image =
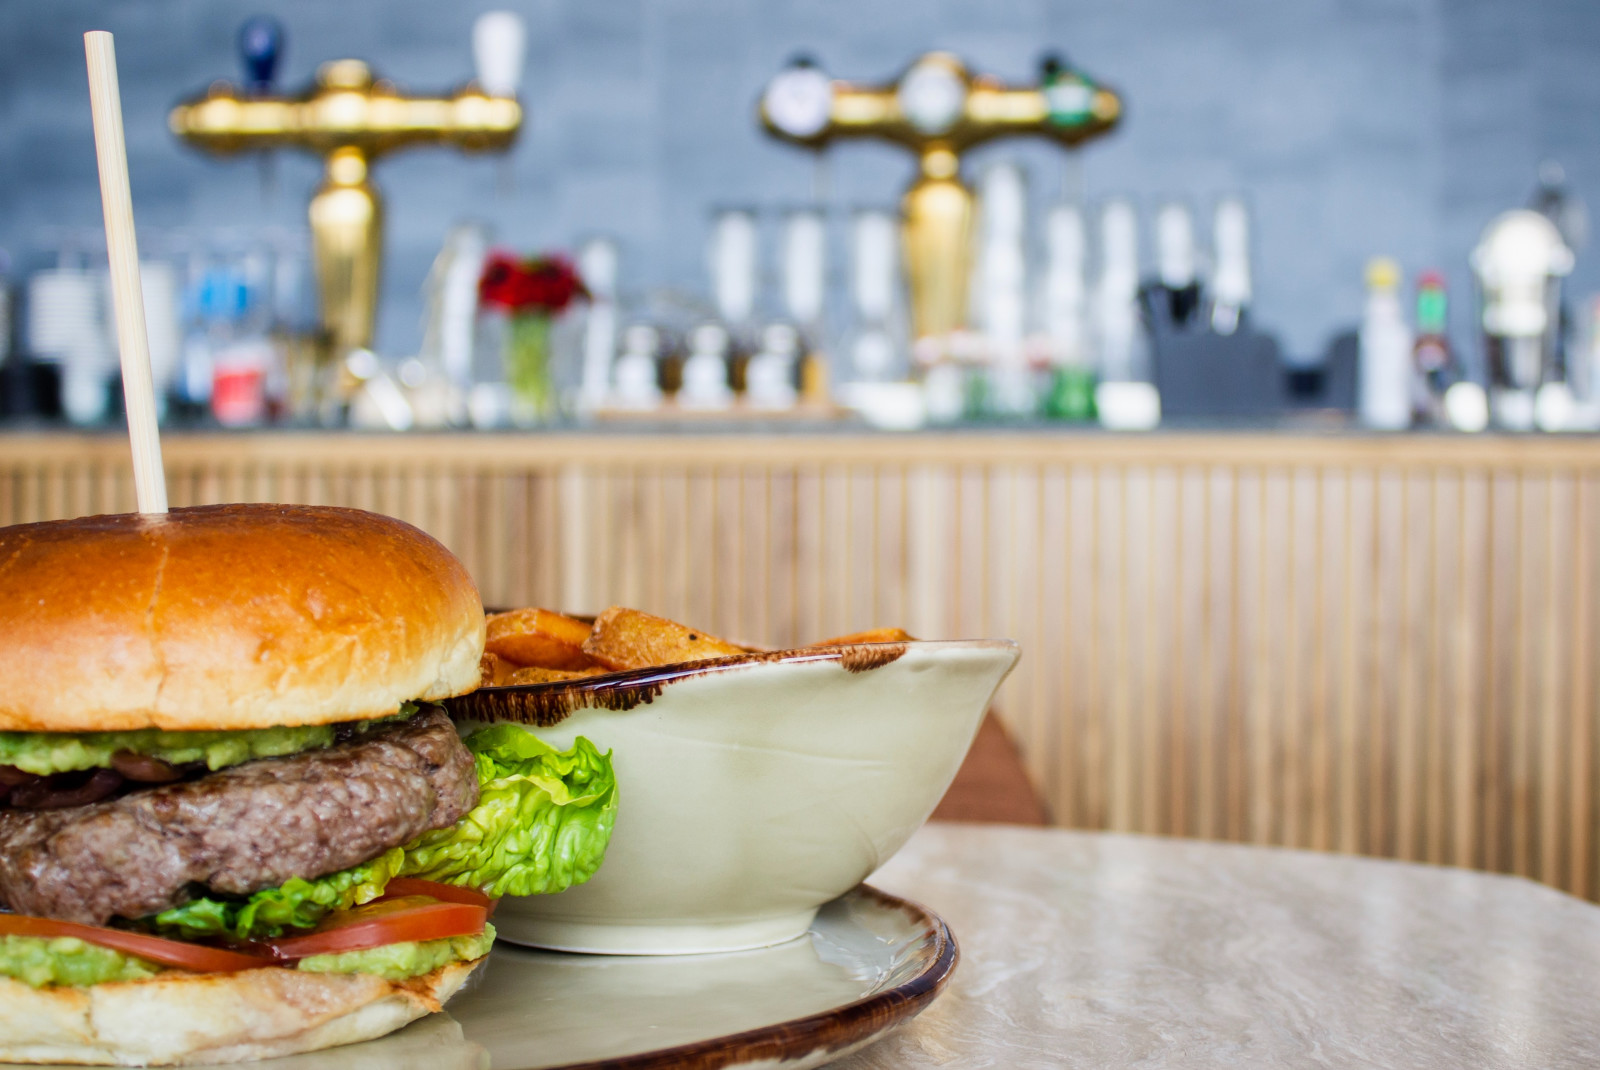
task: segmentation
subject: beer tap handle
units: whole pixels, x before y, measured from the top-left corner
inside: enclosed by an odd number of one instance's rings
[[[525,25],[520,15],[507,11],[491,11],[479,16],[473,25],[472,42],[477,82],[480,89],[490,97],[515,98],[523,72],[525,45]],[[497,189],[500,196],[509,198],[513,193],[513,181],[510,156],[501,158],[498,168]]]
[[[487,95],[502,97],[515,96],[522,77],[525,45],[525,27],[521,17],[509,11],[492,11],[479,16],[473,26],[472,43],[478,83]]]
[[[280,22],[268,16],[253,16],[241,25],[238,37],[238,49],[245,71],[246,86],[252,95],[263,96],[272,91],[282,51],[284,32]]]
[[[269,16],[253,16],[241,24],[237,41],[239,54],[245,71],[245,95],[263,99],[272,93],[283,46],[283,27],[279,21]],[[259,157],[258,166],[261,195],[264,204],[273,201],[276,191],[276,169],[272,152],[262,152]]]

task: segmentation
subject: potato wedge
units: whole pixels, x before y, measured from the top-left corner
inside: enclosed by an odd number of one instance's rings
[[[605,670],[598,667],[594,667],[578,671],[568,671],[539,667],[524,667],[515,669],[508,674],[501,683],[508,686],[544,683],[579,679],[602,674]]]
[[[701,631],[657,616],[614,605],[599,616],[583,646],[584,652],[596,662],[613,671],[696,661],[746,653],[742,648]]]
[[[498,686],[517,667],[503,658],[491,652],[485,652],[480,659],[480,686]]]
[[[574,671],[592,667],[595,663],[581,648],[591,629],[587,623],[546,609],[530,608],[495,614],[488,618],[486,649],[518,666]]]
[[[832,638],[809,644],[810,647],[827,647],[865,644],[915,641],[913,636],[899,627],[873,629]]]

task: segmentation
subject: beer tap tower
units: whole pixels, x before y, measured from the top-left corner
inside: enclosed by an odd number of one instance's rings
[[[411,145],[447,145],[469,152],[504,151],[513,143],[523,119],[516,93],[522,66],[524,30],[520,18],[504,11],[482,15],[472,29],[477,78],[445,97],[407,96],[388,80],[377,78],[363,60],[341,59],[322,64],[313,83],[297,95],[275,95],[269,91],[278,49],[276,34],[246,33],[240,37],[251,85],[219,84],[171,110],[168,123],[174,134],[205,151],[220,155],[290,148],[309,151],[325,158],[325,176],[309,207],[314,263],[319,286],[321,323],[335,358],[372,343],[382,250],[382,200],[370,177],[371,166],[380,156]]]
[[[892,83],[870,87],[831,79],[809,60],[797,60],[768,83],[758,110],[766,131],[784,140],[818,150],[844,138],[875,138],[901,144],[919,155],[920,172],[903,199],[902,237],[911,296],[913,331],[917,338],[944,335],[965,326],[971,261],[973,193],[960,179],[960,155],[969,148],[997,138],[1026,135],[1046,137],[1070,148],[1110,131],[1123,113],[1119,95],[1052,57],[1043,62],[1039,85],[1013,88],[987,76],[973,75],[952,53],[934,52],[921,56]]]

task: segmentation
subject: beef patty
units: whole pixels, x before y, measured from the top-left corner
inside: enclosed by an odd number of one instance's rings
[[[443,711],[433,706],[406,722],[370,731],[358,741],[291,756],[252,761],[189,781],[151,788],[113,800],[57,811],[0,810],[0,900],[16,912],[90,924],[150,915],[187,902],[195,885],[238,896],[279,885],[293,877],[312,878],[360,864],[427,831],[454,825],[479,799],[474,761]]]

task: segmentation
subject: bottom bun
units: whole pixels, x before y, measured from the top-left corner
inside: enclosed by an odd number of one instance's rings
[[[401,983],[366,974],[322,974],[275,967],[228,974],[183,974],[79,988],[55,987],[38,989],[0,976],[0,1062],[88,1065],[163,1066],[244,1062],[318,1050],[378,1038],[442,1008],[488,956],[450,965]]]

